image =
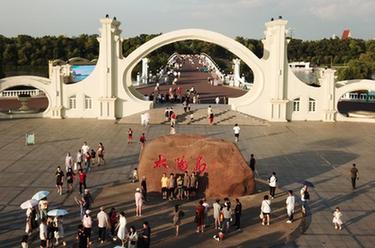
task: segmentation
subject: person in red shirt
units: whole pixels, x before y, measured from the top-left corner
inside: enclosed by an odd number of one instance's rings
[[[142,135],[141,135],[139,140],[141,145],[141,149],[143,149],[144,146],[146,141],[145,135],[143,132]]]
[[[83,193],[82,189],[82,185],[84,190],[85,189],[87,188],[86,183],[86,172],[85,174],[81,168],[79,171],[79,190],[81,195]]]
[[[195,209],[195,222],[197,227],[196,231],[197,233],[202,232],[203,234],[204,224],[204,215],[205,207],[203,205],[203,201],[201,200],[200,199],[199,203]]]
[[[133,139],[133,130],[130,128],[129,127],[128,134],[128,144],[132,143]]]

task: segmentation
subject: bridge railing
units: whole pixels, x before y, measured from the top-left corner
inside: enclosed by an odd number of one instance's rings
[[[362,102],[375,102],[375,95],[369,95],[365,93],[348,93],[344,95],[343,95],[340,100],[345,101]]]
[[[26,90],[5,90],[0,92],[0,97],[9,97],[7,98],[17,97],[20,95],[24,95],[37,96],[44,95],[44,92],[38,89],[28,89]]]

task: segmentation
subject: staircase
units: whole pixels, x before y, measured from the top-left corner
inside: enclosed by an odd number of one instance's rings
[[[248,115],[236,111],[230,110],[229,105],[217,104],[212,104],[211,106],[213,110],[214,116],[214,125],[233,125],[237,123],[240,126],[260,126],[269,125],[267,121]],[[177,114],[177,124],[196,125],[203,125],[208,124],[207,112],[208,104],[200,104],[192,105],[191,111],[187,113],[184,113],[183,106],[179,104],[174,105],[170,105],[167,107],[172,107],[174,112]],[[165,119],[164,111],[167,106],[163,107],[159,107],[152,109],[148,111],[150,115],[150,124],[170,124]],[[141,117],[140,117],[142,113],[132,115],[123,118],[118,121],[119,124],[141,124]],[[193,120],[190,119],[190,114],[193,113]]]

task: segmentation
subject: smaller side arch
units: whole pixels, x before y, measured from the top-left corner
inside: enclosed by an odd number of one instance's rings
[[[362,90],[368,90],[375,91],[375,80],[351,80],[347,81],[340,81],[335,84],[340,86],[336,88],[336,92],[335,107],[337,111],[337,105],[342,96],[347,93],[350,92]]]
[[[0,80],[0,92],[12,87],[19,86],[30,86],[38,89],[43,91],[46,95],[48,99],[48,106],[47,108],[42,114],[44,117],[49,116],[53,102],[52,98],[54,95],[52,91],[51,83],[50,79],[42,77],[32,76],[15,76],[13,77],[9,77],[1,79]]]

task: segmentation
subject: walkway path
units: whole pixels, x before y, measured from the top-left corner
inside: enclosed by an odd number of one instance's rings
[[[228,86],[213,86],[209,84],[207,78],[212,77],[210,73],[205,72],[201,72],[196,68],[200,66],[196,59],[193,65],[187,60],[181,70],[181,76],[178,80],[177,85],[173,86],[168,84],[169,85],[160,84],[160,89],[161,93],[167,93],[169,88],[172,87],[177,88],[175,87],[181,86],[184,91],[193,87],[194,87],[200,96],[201,103],[214,103],[217,96],[221,98],[224,96],[229,97],[238,97],[243,95],[248,92],[237,88],[233,88]],[[149,95],[154,91],[154,85],[150,86],[137,88],[141,93]]]

